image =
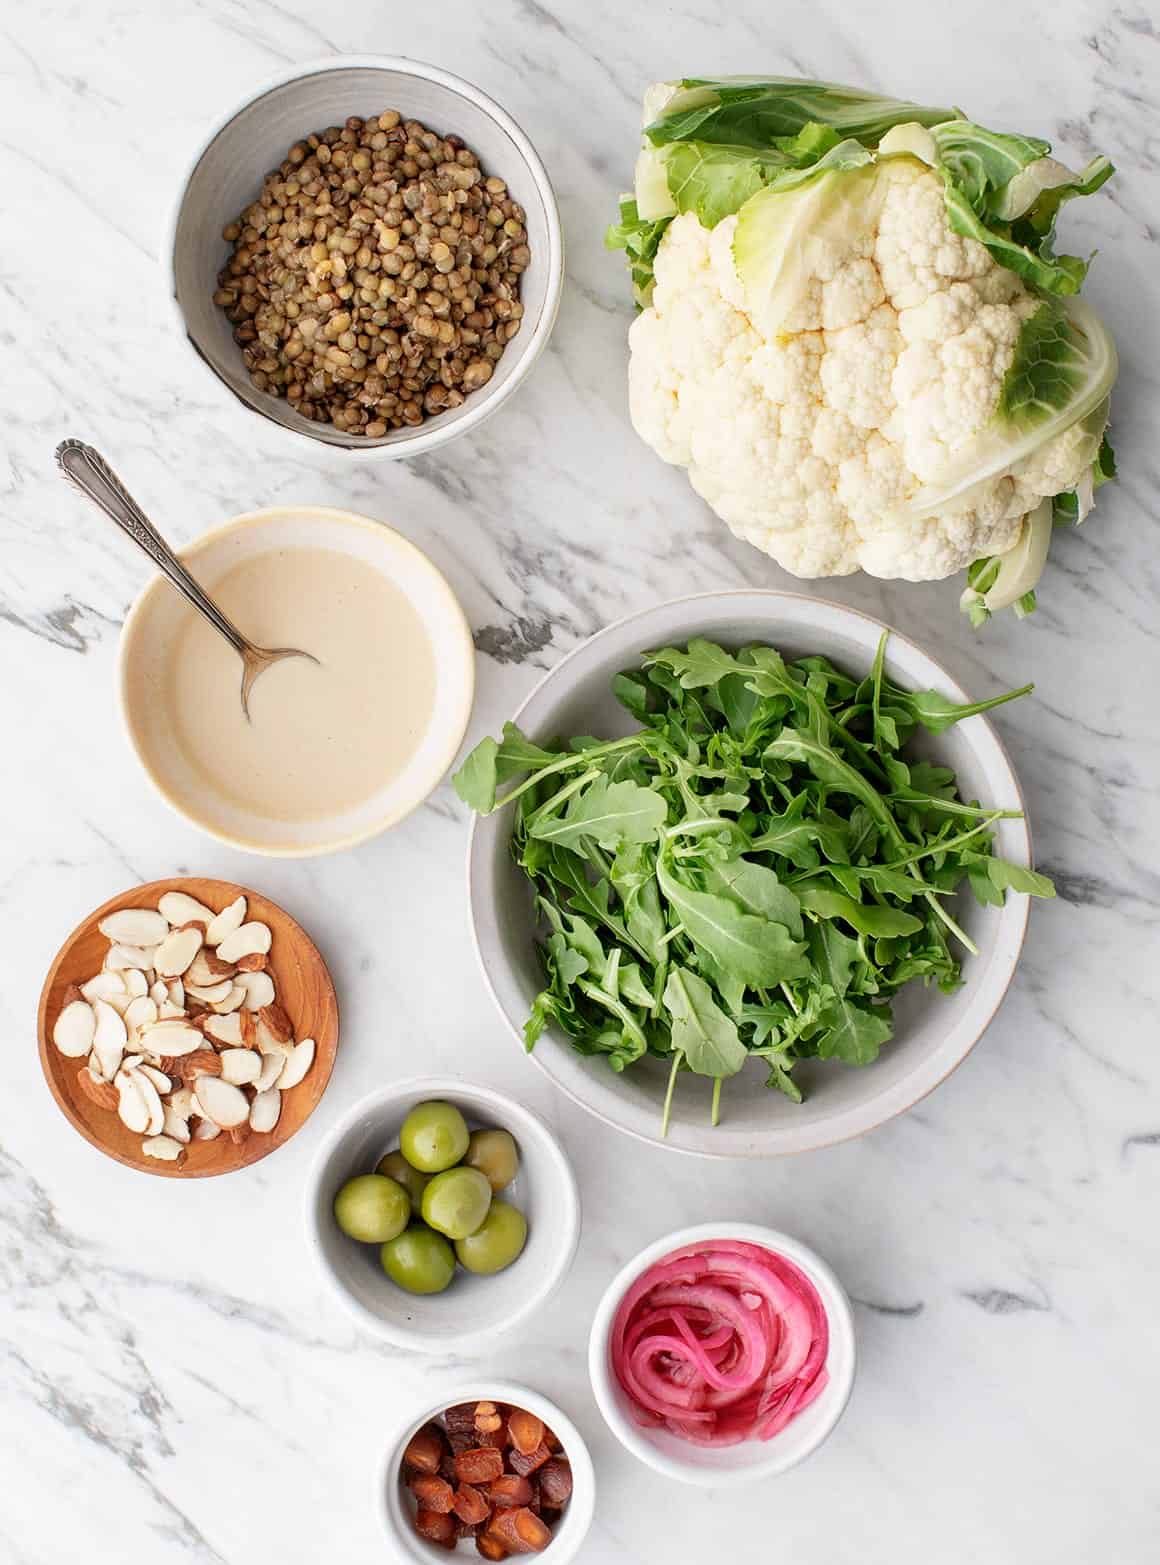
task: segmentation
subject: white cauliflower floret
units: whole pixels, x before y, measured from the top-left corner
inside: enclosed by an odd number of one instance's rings
[[[841,575],[861,569],[882,577],[937,580],[1015,544],[1023,518],[1042,497],[1075,487],[1091,459],[1090,442],[1073,428],[1005,472],[990,476],[933,516],[907,516],[904,509],[975,439],[991,418],[1023,324],[1038,305],[1015,274],[997,265],[981,244],[952,232],[947,221],[941,179],[916,161],[898,157],[879,169],[882,183],[847,233],[832,227],[809,253],[809,270],[791,295],[778,330],[758,328],[763,313],[738,274],[733,251],[736,215],[706,230],[692,213],[674,217],[657,251],[653,300],[630,328],[630,409],[637,432],[667,461],[687,467],[694,488],[730,527],[798,576]]]

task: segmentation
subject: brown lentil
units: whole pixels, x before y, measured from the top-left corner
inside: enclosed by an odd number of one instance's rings
[[[357,117],[297,141],[277,170],[267,175],[258,198],[222,231],[232,250],[213,297],[231,323],[251,380],[258,389],[291,401],[301,416],[372,440],[462,404],[466,396],[487,383],[524,313],[519,297],[520,276],[531,261],[523,209],[511,199],[504,180],[483,174],[477,156],[455,136],[441,137],[392,110],[364,120]]]

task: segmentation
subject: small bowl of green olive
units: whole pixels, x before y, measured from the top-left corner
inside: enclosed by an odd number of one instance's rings
[[[498,1091],[454,1077],[415,1078],[376,1092],[357,1104],[323,1144],[309,1181],[306,1214],[309,1241],[338,1296],[363,1324],[403,1347],[432,1352],[467,1349],[518,1325],[550,1297],[570,1267],[579,1237],[580,1205],[574,1176],[563,1150],[538,1116]]]

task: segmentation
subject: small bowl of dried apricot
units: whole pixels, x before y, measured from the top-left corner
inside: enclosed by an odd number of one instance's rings
[[[385,1529],[402,1558],[422,1564],[456,1549],[493,1562],[521,1555],[549,1554],[553,1565],[575,1559],[592,1520],[596,1484],[591,1459],[579,1430],[561,1409],[530,1388],[510,1383],[489,1381],[465,1387],[461,1385],[409,1418],[388,1452],[381,1483],[382,1513]]]

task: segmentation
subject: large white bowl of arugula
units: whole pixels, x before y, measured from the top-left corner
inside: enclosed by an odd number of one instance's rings
[[[1015,973],[1032,895],[1052,896],[1051,883],[1030,869],[1030,840],[1017,779],[986,711],[1028,690],[974,704],[918,646],[867,616],[813,597],[750,590],[699,595],[658,606],[608,627],[561,661],[531,694],[499,740],[482,740],[455,778],[459,793],[475,812],[469,844],[469,902],[485,979],[505,1020],[560,1089],[610,1124],[655,1144],[702,1155],[756,1158],[806,1150],[861,1134],[914,1104],[959,1065],[991,1021]]]

